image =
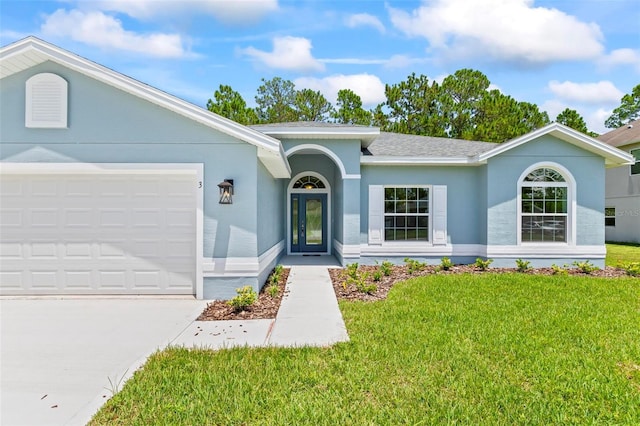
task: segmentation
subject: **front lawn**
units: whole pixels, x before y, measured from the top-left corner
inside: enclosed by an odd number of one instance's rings
[[[610,279],[574,276],[538,276],[514,274],[431,275],[395,285],[386,300],[371,303],[342,301],[340,305],[352,341],[331,348],[198,350],[172,349],[157,353],[94,418],[92,424],[277,425],[443,424],[640,424],[640,281],[636,278]]]
[[[640,262],[640,244],[634,244],[630,243],[626,244],[606,243],[607,248],[606,265],[616,267],[619,263],[636,262]]]

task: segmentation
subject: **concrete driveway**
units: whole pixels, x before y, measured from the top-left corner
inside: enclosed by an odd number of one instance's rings
[[[84,425],[111,394],[110,380],[115,383],[132,374],[151,353],[167,345],[189,326],[206,305],[206,301],[198,301],[192,298],[69,298],[65,299],[0,299],[0,425]]]

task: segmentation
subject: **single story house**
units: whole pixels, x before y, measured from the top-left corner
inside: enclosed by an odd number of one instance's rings
[[[376,128],[315,123],[288,123],[245,127],[32,36],[0,48],[0,292],[7,295],[74,294],[192,294],[199,298],[228,298],[243,284],[259,288],[275,264],[285,255],[334,255],[340,262],[369,264],[385,259],[400,262],[406,257],[438,261],[446,255],[456,262],[473,262],[477,257],[492,258],[495,265],[514,266],[515,258],[529,259],[534,266],[588,259],[602,267],[605,255],[605,169],[632,163],[632,155],[561,125],[552,124],[506,143],[498,144],[385,133]]]
[[[605,205],[605,241],[640,243],[640,119],[639,119],[602,135],[597,139],[629,153],[634,157],[634,162],[627,167],[612,168],[606,170]]]

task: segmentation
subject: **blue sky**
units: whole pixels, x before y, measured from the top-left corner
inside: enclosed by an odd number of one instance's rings
[[[535,103],[553,118],[566,107],[578,110],[592,131],[605,132],[604,122],[624,95],[640,82],[640,10],[637,0],[470,0],[376,1],[182,0],[63,0],[59,1],[3,0],[0,4],[0,44],[5,45],[31,34],[203,107],[221,83],[232,86],[252,106],[261,78],[270,79],[277,76],[294,81],[297,88],[320,90],[333,103],[338,89],[350,88],[360,95],[368,108],[384,100],[384,85],[400,82],[413,72],[437,81],[461,68],[474,68],[486,74],[494,87],[519,100]]]

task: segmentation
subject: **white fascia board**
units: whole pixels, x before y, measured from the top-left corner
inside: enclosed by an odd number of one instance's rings
[[[389,166],[477,166],[485,163],[471,157],[408,157],[386,156],[361,156],[360,161],[361,165]]]
[[[281,145],[278,153],[276,153],[259,147],[257,151],[259,160],[260,160],[274,178],[291,178],[291,169],[283,149]]]
[[[603,157],[607,166],[618,166],[632,164],[633,158],[627,153],[566,126],[558,123],[551,123],[551,124],[499,145],[495,148],[486,152],[482,153],[477,156],[478,161],[485,162],[489,159],[540,137],[548,134],[598,155]]]
[[[362,148],[366,148],[380,135],[380,129],[376,127],[303,127],[253,126],[253,129],[265,134],[281,139],[353,139],[360,140]]]
[[[4,68],[2,62],[15,59],[20,55],[29,55],[34,52],[41,54],[39,60],[43,62],[49,60],[76,71],[109,85],[172,111],[204,125],[278,155],[283,155],[283,151],[279,140],[211,112],[160,90],[110,69],[34,37],[29,37],[0,50],[0,68]],[[3,73],[2,77],[10,75]],[[277,174],[282,174],[278,171],[273,171]],[[282,160],[286,162],[284,155]]]

